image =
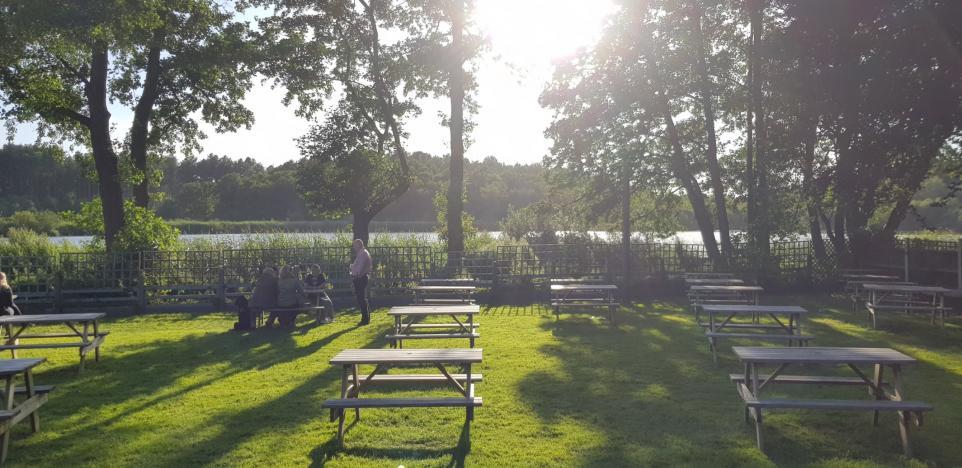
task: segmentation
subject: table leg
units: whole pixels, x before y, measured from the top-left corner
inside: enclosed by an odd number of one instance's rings
[[[10,345],[17,345],[17,340],[13,338],[12,326],[8,324],[9,325],[3,325],[6,331],[7,339],[5,344]],[[14,360],[17,357],[15,348],[11,348],[11,356]]]
[[[354,364],[352,368],[354,391],[355,398],[359,398],[361,389],[360,384],[358,372],[358,365]],[[356,419],[359,420],[361,416],[360,415],[360,408],[355,408]]]
[[[716,338],[710,337],[708,340],[714,363],[717,364],[717,359]],[[715,321],[715,314],[712,310],[707,312],[708,317],[709,327],[710,332],[712,333],[716,332]]]
[[[99,325],[97,320],[93,320],[93,330],[95,339],[99,338]],[[99,343],[95,349],[95,362],[99,362],[100,354],[100,346]]]
[[[346,417],[345,409],[338,409],[338,444],[343,445],[344,426]],[[347,398],[348,375],[349,371],[349,365],[343,365],[342,371],[341,399]]]
[[[896,413],[898,418],[900,436],[903,447],[904,455],[908,458],[912,458],[912,451],[909,436],[909,426],[910,412],[900,411]],[[900,401],[904,400],[901,375],[901,370],[899,365],[891,365],[892,375],[893,400]]]
[[[15,388],[14,375],[9,375],[5,377],[4,410],[10,410],[14,409],[14,398]],[[12,427],[8,427],[2,436],[2,446],[0,446],[0,463],[3,463],[6,459],[9,449],[9,443]]]
[[[26,392],[27,390],[27,399],[33,398],[36,394],[33,380],[32,369],[27,369],[24,373]],[[31,414],[31,424],[32,432],[39,432],[40,425],[39,410],[35,409]]]
[[[760,451],[764,451],[762,424],[762,409],[756,407],[754,410],[756,434],[757,446]],[[756,363],[751,363],[752,391],[755,398],[758,398],[760,389],[758,372]]]
[[[884,368],[881,364],[876,364],[874,367],[874,376],[873,380],[875,388],[870,389],[870,393],[874,396],[876,400],[881,400],[885,398],[882,392],[881,393]],[[880,412],[876,410],[873,415],[873,426],[878,426],[879,416]]]
[[[474,314],[468,313],[468,332],[471,336],[470,340],[470,347],[473,348],[475,347],[474,329],[475,331],[473,320]]]
[[[465,388],[468,392],[467,393],[467,399],[473,399],[473,387],[471,367],[471,363],[466,363],[465,368]],[[473,406],[466,406],[466,420],[469,421],[473,420],[473,413],[474,415]]]

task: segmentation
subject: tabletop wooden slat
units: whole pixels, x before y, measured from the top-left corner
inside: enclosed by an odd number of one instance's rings
[[[685,281],[687,285],[744,285],[746,281],[735,278],[687,278]]]
[[[597,291],[616,290],[618,286],[610,284],[552,284],[549,288],[553,291]]]
[[[20,358],[18,359],[4,359],[0,360],[0,376],[5,376],[19,374],[40,364],[46,361],[46,358]]]
[[[881,291],[907,293],[931,293],[942,294],[952,292],[949,289],[938,286],[914,285],[893,284],[879,283],[868,283],[861,286],[865,289],[871,291]]]
[[[474,291],[478,287],[469,285],[420,285],[412,288],[413,290],[418,291],[448,292]]]
[[[759,286],[739,285],[696,285],[690,287],[689,290],[694,291],[714,291],[737,292],[764,292],[763,288]]]
[[[915,359],[891,348],[824,347],[742,347],[736,346],[732,348],[741,361],[759,363],[798,363],[821,364],[908,364],[917,362]]]
[[[900,277],[892,275],[863,274],[846,274],[842,277],[849,280],[858,281],[870,280],[889,281],[896,281],[900,280]]]
[[[449,364],[478,363],[482,361],[482,348],[473,348],[471,349],[344,349],[328,362],[335,365],[354,364]]]
[[[799,306],[783,305],[767,305],[715,304],[705,305],[700,306],[703,311],[711,313],[744,314],[807,314],[809,311]]]
[[[393,307],[388,311],[388,315],[441,315],[458,314],[471,315],[480,313],[480,306],[476,304],[468,304],[462,305],[454,304],[452,305],[425,305],[403,306],[397,306]]]
[[[79,313],[57,314],[30,314],[7,316],[0,316],[0,325],[5,324],[30,324],[61,323],[71,321],[81,322],[99,320],[107,315],[102,313]]]

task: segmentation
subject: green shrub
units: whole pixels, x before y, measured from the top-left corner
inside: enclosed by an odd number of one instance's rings
[[[177,245],[179,231],[168,224],[161,218],[151,211],[136,205],[130,201],[125,201],[124,206],[125,226],[117,235],[113,249],[119,251],[166,250],[174,249]],[[93,242],[88,247],[96,250],[104,248],[104,228],[101,202],[99,198],[90,202],[84,203],[79,212],[67,214],[68,221],[93,234]]]
[[[56,244],[49,240],[47,236],[27,229],[11,228],[6,232],[6,240],[0,243],[0,255],[5,256],[53,256],[61,252],[79,251],[79,249],[68,244]]]
[[[50,211],[17,211],[13,215],[4,218],[0,218],[0,232],[5,232],[12,228],[28,230],[41,234],[54,235],[59,235],[62,227],[66,224],[61,214]]]

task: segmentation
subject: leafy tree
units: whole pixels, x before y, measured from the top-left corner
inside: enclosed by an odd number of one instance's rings
[[[198,135],[192,113],[200,109],[204,119],[225,130],[250,122],[251,115],[238,102],[249,85],[250,72],[236,60],[245,25],[228,21],[232,15],[212,0],[182,0],[175,2],[139,2],[7,0],[0,4],[0,88],[4,102],[3,113],[8,120],[40,122],[42,135],[77,141],[90,147],[95,164],[103,210],[106,243],[109,247],[124,225],[122,178],[118,160],[118,146],[112,141],[110,103],[133,105],[135,116],[129,139],[129,150],[137,170],[136,196],[139,203],[146,207],[148,182],[146,156],[149,145],[168,147],[179,142],[190,148]]]

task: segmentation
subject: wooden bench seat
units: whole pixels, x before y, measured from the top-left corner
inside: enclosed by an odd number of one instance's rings
[[[43,394],[52,392],[56,387],[53,385],[34,385],[34,392],[37,394]],[[27,391],[26,387],[15,387],[15,394],[22,395],[26,395]]]
[[[758,399],[746,398],[745,405],[752,408],[767,409],[808,409],[838,411],[906,411],[918,413],[933,410],[932,405],[923,402],[915,401],[866,400],[808,399]]]
[[[0,421],[6,422],[16,417],[20,412],[19,410],[0,410]]]
[[[438,407],[482,407],[482,397],[459,398],[457,397],[449,397],[447,398],[360,398],[330,399],[323,402],[322,408],[337,410],[360,408],[415,408]]]
[[[376,374],[364,383],[445,383],[450,381],[444,375],[430,374]],[[453,379],[460,382],[467,381],[466,374],[449,374]],[[472,374],[472,383],[477,383],[483,380],[483,374]]]
[[[551,305],[553,307],[613,307],[621,305],[616,302],[591,301],[583,300],[579,301],[575,300],[576,301],[556,302],[552,302]]]
[[[17,336],[17,339],[32,339],[55,338],[67,338],[78,337],[77,333],[51,333],[49,334],[22,334]],[[98,332],[96,336],[105,336],[109,334],[109,331],[105,331],[101,332]],[[92,331],[89,335],[90,337],[94,337]]]
[[[783,384],[805,384],[838,385],[868,385],[863,379],[859,378],[824,376],[785,375],[784,375],[778,375],[772,381],[772,383]],[[729,375],[731,381],[737,384],[744,383],[745,378],[744,374],[733,373]],[[759,376],[760,381],[766,381],[770,377],[767,375],[763,376]],[[883,383],[883,387],[889,384]]]
[[[110,332],[100,332],[95,335],[92,333],[88,335],[92,340],[86,343],[82,342],[62,343],[47,343],[25,344],[8,344],[0,345],[0,351],[5,350],[38,349],[76,348],[81,348],[93,345],[99,345]],[[61,334],[56,335],[31,335],[18,337],[18,339],[25,338],[49,338],[61,335]],[[65,337],[77,337],[77,334],[62,334]]]
[[[877,313],[885,311],[904,311],[907,313],[915,311],[920,312],[927,312],[931,313],[931,322],[934,324],[938,316],[942,326],[944,326],[946,314],[952,311],[953,308],[937,304],[911,303],[894,303],[874,304],[866,301],[865,306],[869,313],[872,323],[873,329],[877,327]]]
[[[727,323],[723,328],[744,329],[753,329],[766,330],[770,329],[775,330],[784,330],[783,326],[775,324],[764,324],[742,323]],[[712,325],[706,322],[701,324],[701,327],[708,328]]]
[[[742,339],[778,340],[807,342],[815,339],[815,337],[810,335],[799,335],[779,334],[745,333],[709,332],[704,333],[707,338],[719,338]]]
[[[476,323],[472,324],[464,323],[463,325],[455,323],[414,323],[416,324],[405,325],[401,328],[422,329],[454,328],[466,327],[477,328],[481,325]]]
[[[433,338],[444,339],[453,338],[451,339],[461,338],[476,339],[480,338],[480,333],[419,333],[417,334],[391,334],[385,335],[385,339],[392,340],[423,339],[431,339]]]

